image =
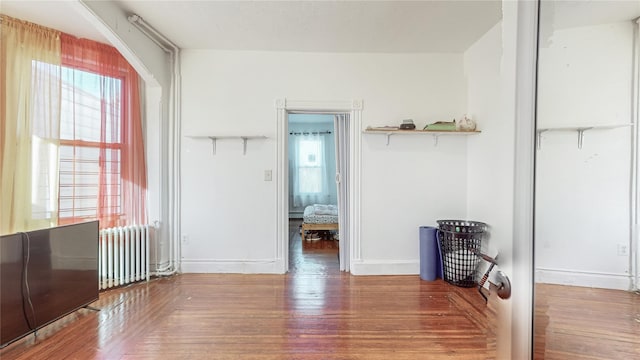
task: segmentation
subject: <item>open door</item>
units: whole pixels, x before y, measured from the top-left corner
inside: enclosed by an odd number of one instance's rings
[[[503,14],[506,25],[503,35],[505,50],[505,55],[514,66],[513,101],[513,118],[515,122],[514,152],[513,225],[513,239],[504,239],[504,250],[501,259],[504,273],[510,278],[511,297],[503,300],[498,309],[497,356],[501,359],[533,359],[532,329],[533,317],[533,255],[535,152],[535,112],[538,24],[538,1],[503,1]],[[503,341],[510,338],[509,344]],[[502,285],[500,281],[496,281],[497,285]],[[507,104],[506,109],[512,108]]]
[[[339,218],[340,240],[339,255],[340,271],[350,271],[349,231],[345,231],[349,228],[349,190],[348,186],[349,180],[349,163],[350,159],[349,146],[349,114],[336,114],[334,117],[334,126],[336,151],[336,181],[338,197]]]
[[[503,0],[502,44],[503,54],[501,65],[501,97],[504,123],[513,125],[512,139],[505,139],[513,148],[513,165],[510,179],[512,186],[506,191],[512,191],[511,195],[505,194],[512,203],[512,217],[510,237],[506,234],[500,238],[492,238],[498,251],[500,272],[510,279],[511,293],[510,297],[496,300],[497,323],[496,344],[497,359],[532,359],[533,251],[534,182],[535,146],[535,110],[538,10],[538,1],[513,1]],[[494,272],[489,281],[501,286],[501,282],[495,275],[499,272]]]

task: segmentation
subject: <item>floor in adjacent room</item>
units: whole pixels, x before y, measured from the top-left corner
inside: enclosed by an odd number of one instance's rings
[[[329,274],[331,273],[339,275],[339,241],[335,240],[323,233],[319,240],[301,240],[300,231],[301,220],[294,219],[289,221],[289,264],[290,274],[298,273],[323,274]]]

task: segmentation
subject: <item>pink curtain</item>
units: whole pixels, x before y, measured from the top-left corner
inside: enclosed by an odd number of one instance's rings
[[[139,83],[138,74],[113,47],[85,39],[78,39],[64,33],[61,37],[61,48],[63,72],[63,112],[69,117],[62,119],[61,142],[61,172],[60,223],[70,223],[97,216],[101,228],[147,223],[146,198],[147,181],[143,139]]]

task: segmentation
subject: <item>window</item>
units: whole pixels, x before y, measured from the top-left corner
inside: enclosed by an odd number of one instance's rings
[[[327,135],[325,134],[303,132],[290,134],[290,162],[291,188],[291,201],[292,207],[302,207],[313,204],[326,204],[330,199],[330,189],[329,185],[331,181],[328,169],[326,147]]]
[[[322,192],[322,180],[323,164],[322,143],[320,139],[308,139],[300,140],[299,145],[298,160],[299,168],[298,166],[299,190],[300,193],[314,194]]]
[[[2,79],[8,95],[1,103],[2,121],[0,125],[0,170],[2,174],[2,210],[0,214],[0,230],[7,233],[34,229],[94,219],[99,220],[101,228],[147,223],[146,204],[146,166],[145,162],[138,74],[114,47],[89,40],[83,39],[25,22],[12,20],[2,16],[3,44],[7,41],[6,52],[1,52],[0,57],[7,70]]]
[[[95,219],[100,214],[111,214],[116,217],[121,213],[120,171],[121,148],[121,106],[122,80],[67,67],[62,67],[61,115],[59,161],[59,223],[73,223],[80,219]],[[101,94],[105,82],[111,82],[111,94]],[[101,119],[105,117],[104,126]]]

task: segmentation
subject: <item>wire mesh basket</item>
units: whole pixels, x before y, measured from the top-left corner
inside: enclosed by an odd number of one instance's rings
[[[487,227],[485,223],[475,221],[457,220],[438,220],[438,237],[443,265],[443,274],[444,280],[454,285],[462,287],[472,287],[477,285],[478,281],[478,267],[480,260],[479,254],[480,254]]]

